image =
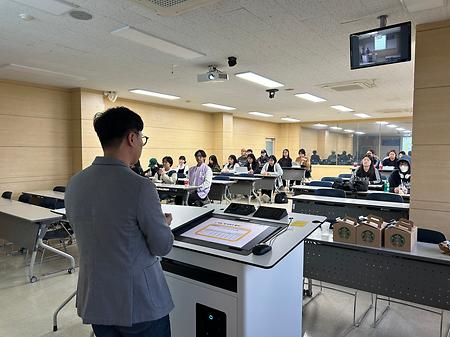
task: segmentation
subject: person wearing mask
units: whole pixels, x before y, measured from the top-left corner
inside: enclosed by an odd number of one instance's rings
[[[246,166],[247,162],[247,150],[244,148],[242,148],[241,151],[241,155],[237,160],[239,166],[244,167]]]
[[[159,181],[160,179],[162,183],[169,184],[176,184],[177,180],[177,172],[176,170],[172,168],[173,163],[173,159],[169,156],[165,156],[162,160],[162,168],[159,168],[159,169],[156,176]]]
[[[277,189],[281,187],[282,185],[282,181],[281,176],[283,175],[283,171],[275,156],[272,154],[269,158],[268,162],[264,165],[261,171],[261,174],[266,175],[274,175],[278,177],[275,181],[275,188]],[[272,190],[262,190],[261,193],[267,196],[262,199],[267,202],[271,200]]]
[[[228,158],[228,163],[224,165],[224,166],[221,172],[224,173],[235,173],[236,171],[236,167],[238,167],[240,166],[237,162],[236,156],[234,155],[230,155]]]
[[[383,159],[383,160],[381,163],[383,167],[392,167],[397,168],[397,155],[395,150],[393,149],[391,150],[390,150],[387,157]]]
[[[77,312],[85,324],[91,324],[96,337],[125,336],[148,336],[171,337],[169,315],[174,306],[160,262],[160,257],[169,253],[172,248],[174,238],[170,227],[172,216],[162,212],[160,201],[155,186],[151,181],[132,172],[129,167],[137,162],[148,139],[142,132],[144,124],[140,116],[126,107],[114,107],[94,116],[94,127],[105,155],[96,157],[92,165],[78,173],[70,179],[65,194],[66,216],[75,231],[79,253],[79,270],[76,301]]]
[[[390,192],[401,194],[409,194],[411,185],[411,159],[408,155],[403,155],[398,161],[398,169],[394,170],[389,177],[389,184]]]
[[[313,150],[312,153],[310,160],[310,163],[316,165],[320,163],[320,159],[321,160],[319,155],[318,155],[316,150]]]
[[[208,202],[208,194],[211,187],[213,174],[211,168],[205,164],[206,157],[206,152],[200,149],[196,151],[194,155],[196,160],[197,164],[196,166],[190,168],[188,175],[189,179],[189,183],[194,186],[198,186],[197,190],[193,191],[189,196],[188,201],[188,205],[193,206],[202,206]]]
[[[254,155],[252,153],[247,156],[247,163],[248,173],[251,174],[256,174],[260,173],[260,169],[257,161]]]
[[[182,154],[179,158],[179,163],[177,167],[175,169],[179,178],[183,178],[187,176],[189,167],[188,166],[186,163],[186,157],[183,155]]]
[[[257,161],[260,168],[262,169],[262,168],[268,161],[268,155],[266,150],[264,149],[262,149],[260,153],[260,157],[258,157]]]
[[[211,155],[209,158],[209,163],[208,165],[211,169],[213,173],[220,173],[221,171],[221,169],[218,163],[217,157],[215,155]]]
[[[363,158],[360,165],[353,173],[350,179],[350,183],[353,184],[355,180],[359,179],[368,181],[370,185],[381,184],[382,182],[381,177],[379,171],[375,168],[373,164],[373,160],[372,156],[366,154]]]
[[[285,167],[292,167],[292,160],[290,157],[289,151],[288,149],[284,149],[282,153],[282,158],[279,159],[278,163],[282,168]]]
[[[298,152],[298,156],[295,161],[300,167],[305,169],[305,178],[309,179],[310,177],[311,179],[311,165],[306,153],[305,149],[300,149]]]

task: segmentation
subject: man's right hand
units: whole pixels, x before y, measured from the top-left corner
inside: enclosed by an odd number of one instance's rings
[[[172,221],[172,214],[170,213],[164,213],[165,217],[165,218],[166,223],[169,227]]]

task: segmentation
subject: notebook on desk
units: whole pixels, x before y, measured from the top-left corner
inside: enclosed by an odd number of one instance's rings
[[[247,174],[248,172],[248,168],[246,167],[236,167],[235,170],[236,174]]]

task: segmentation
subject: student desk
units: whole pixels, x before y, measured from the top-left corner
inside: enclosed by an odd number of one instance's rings
[[[214,180],[213,178],[211,187],[208,196],[210,200],[218,200],[222,202],[224,198],[226,201],[230,202],[230,199],[228,198],[229,188],[231,185],[236,184],[236,181],[232,180]]]
[[[193,191],[194,191],[199,187],[190,185],[186,186],[182,185],[171,184],[167,184],[159,182],[154,182],[154,183],[159,194],[162,193],[174,193],[175,195],[179,195],[183,197],[183,204],[187,206],[188,202],[189,194]]]
[[[293,212],[311,214],[322,215],[333,219],[338,217],[342,218],[347,215],[357,218],[360,216],[365,216],[372,214],[382,217],[386,222],[392,219],[409,218],[409,203],[402,203],[378,201],[362,199],[344,198],[309,195],[296,195],[298,196],[287,197],[293,200]]]
[[[308,195],[314,194],[316,190],[321,189],[334,189],[331,187],[312,186],[308,185],[297,185],[292,187],[293,191],[294,191],[294,195],[299,195],[304,194]],[[354,198],[360,198],[365,199],[369,194],[374,193],[388,193],[381,190],[369,190],[367,191],[343,191],[345,192],[347,197]],[[404,198],[403,199],[409,202],[410,198],[410,194],[406,194],[404,195],[400,195]]]
[[[50,210],[45,208],[13,200],[0,198],[0,237],[28,250],[32,251],[31,260],[29,268],[29,279],[31,283],[35,283],[38,279],[34,272],[34,266],[38,248],[41,247],[70,260],[71,266],[68,270],[69,274],[73,272],[75,267],[75,261],[73,257],[69,255],[43,243],[42,239],[44,238],[48,225],[49,225],[59,220],[63,217],[54,213]]]
[[[275,181],[279,177],[273,174],[266,175],[260,174],[256,174],[254,176],[262,179],[260,180],[255,181],[255,190],[273,190],[275,187]]]
[[[247,195],[249,203],[250,203],[251,197],[253,194],[259,201],[259,196],[256,194],[255,189],[255,183],[262,180],[262,178],[258,177],[244,177],[237,175],[235,176],[230,176],[230,180],[232,180],[236,181],[236,184],[231,185],[229,189],[230,193],[233,194],[238,194]]]
[[[331,230],[323,226],[312,233],[305,242],[305,249],[304,272],[305,277],[388,297],[423,305],[443,310],[450,310],[450,294],[449,290],[450,270],[450,256],[441,253],[437,245],[420,242],[417,243],[416,249],[411,252],[404,252],[380,248],[373,248],[337,242],[333,242],[333,235]],[[441,337],[442,335],[442,312],[433,312],[441,316]],[[373,318],[376,318],[376,306]]]
[[[302,181],[305,177],[306,169],[299,166],[293,166],[291,167],[282,167],[283,172],[282,179],[287,181],[287,186],[289,189],[290,185],[290,181]]]
[[[63,192],[59,192],[51,190],[41,190],[39,191],[27,192],[23,192],[24,194],[28,194],[34,196],[40,197],[44,197],[51,198],[59,200],[64,200],[65,193]]]

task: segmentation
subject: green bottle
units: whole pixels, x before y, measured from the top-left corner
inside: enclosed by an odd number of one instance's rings
[[[384,183],[384,192],[389,192],[389,187],[390,189],[389,182],[387,179]]]

